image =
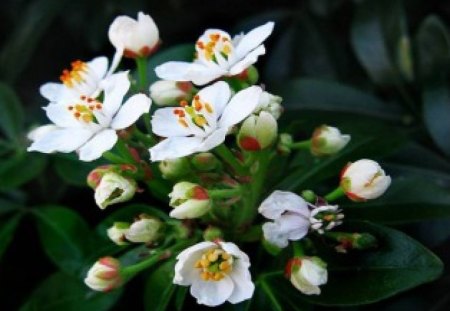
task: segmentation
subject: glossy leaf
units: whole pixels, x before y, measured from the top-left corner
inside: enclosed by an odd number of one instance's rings
[[[144,300],[146,309],[149,310],[159,311],[170,310],[169,308],[170,302],[174,294],[177,287],[173,282],[174,270],[174,261],[167,261],[162,264],[152,271],[147,279],[144,291]]]
[[[0,129],[8,139],[15,141],[18,141],[23,130],[24,120],[24,112],[22,108],[21,103],[15,92],[6,84],[0,82],[0,111],[1,109],[0,118]]]
[[[21,219],[22,215],[18,213],[18,215],[11,216],[10,218],[0,220],[0,262],[3,255],[14,236],[14,233]]]
[[[86,178],[90,171],[105,163],[101,160],[90,162],[83,162],[79,160],[76,155],[70,154],[58,154],[55,158],[54,165],[57,173],[63,180],[69,184],[76,186],[86,186]]]
[[[40,175],[45,168],[47,161],[44,155],[33,153],[28,153],[24,151],[15,154],[6,160],[1,162],[0,167],[0,188],[5,189],[9,189],[18,187],[30,181]]]

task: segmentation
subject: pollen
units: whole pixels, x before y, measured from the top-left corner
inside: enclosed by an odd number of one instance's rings
[[[207,121],[203,116],[199,115],[197,116],[195,116],[193,120],[195,123],[197,125],[201,127],[205,126],[207,123]]]
[[[95,110],[102,110],[102,103],[92,98],[82,95],[80,97],[81,101],[73,105],[67,106],[67,110],[72,114],[74,118],[78,120],[86,123],[90,123],[94,122],[95,118],[94,113]]]
[[[87,64],[79,60],[78,60],[71,62],[71,70],[66,69],[65,68],[60,76],[60,78],[61,82],[65,85],[70,88],[72,88],[76,85],[81,83],[85,81],[84,76],[87,72],[88,68]]]
[[[204,105],[206,110],[208,113],[212,113],[213,111],[213,110],[210,104],[209,103],[205,103],[205,105]]]
[[[232,269],[234,258],[223,250],[218,248],[216,249],[210,249],[202,254],[201,258],[194,263],[194,268],[199,269],[199,273],[201,278],[206,281],[220,281],[228,274],[232,271]]]

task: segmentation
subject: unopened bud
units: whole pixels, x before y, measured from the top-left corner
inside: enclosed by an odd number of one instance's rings
[[[87,182],[88,186],[95,190],[100,183],[101,180],[104,174],[112,171],[112,165],[104,165],[99,167],[98,167],[93,170],[88,174],[87,178]]]
[[[262,111],[258,116],[254,115],[249,116],[243,123],[241,127],[237,136],[238,145],[244,150],[249,151],[257,151],[262,150],[268,147],[274,143],[277,137],[278,128],[277,123],[274,117],[270,114],[264,111]]]
[[[204,231],[203,236],[204,240],[207,241],[215,241],[223,238],[223,234],[222,230],[216,227],[210,226]]]
[[[186,157],[182,157],[178,158],[165,160],[160,162],[159,167],[162,174],[163,178],[171,180],[177,180],[187,175],[191,172],[189,161]]]
[[[292,135],[285,133],[283,133],[279,135],[279,138],[277,147],[277,151],[282,155],[289,155],[291,151],[291,145],[293,144],[293,140]]]
[[[127,245],[128,243],[126,242],[125,235],[128,230],[130,226],[130,224],[125,222],[115,222],[112,227],[111,227],[107,230],[107,234],[108,236],[115,244],[120,245]]]
[[[323,125],[315,129],[311,141],[311,151],[314,155],[321,156],[330,155],[334,154],[338,152],[346,146],[350,140],[350,135],[343,135],[338,128],[332,127],[325,125]]]
[[[264,91],[260,96],[258,104],[253,113],[257,114],[262,111],[265,111],[269,113],[276,119],[278,119],[281,115],[283,111],[283,107],[281,106],[282,98],[280,97]]]
[[[302,191],[301,195],[307,202],[311,203],[315,203],[317,198],[317,195],[311,190],[305,190],[303,191]]]
[[[287,276],[290,280],[294,287],[304,294],[307,295],[318,295],[322,292],[319,286],[326,284],[328,280],[327,266],[325,262],[318,257],[297,257],[290,260],[287,265],[285,270]]]
[[[127,201],[131,199],[134,195],[136,191],[137,187],[136,182],[132,179],[127,178],[113,172],[108,172],[103,175],[100,182],[95,190],[95,200],[98,206],[103,209],[110,205]]]
[[[189,219],[201,217],[209,211],[211,204],[211,202],[207,192],[204,188],[196,184],[188,182],[180,182],[174,185],[173,190],[169,195],[170,201],[169,205],[174,208],[170,214],[171,217],[179,219]]]
[[[117,259],[110,257],[103,257],[98,260],[91,268],[88,272],[87,276],[84,280],[85,284],[94,290],[99,291],[107,292],[120,286],[122,282],[120,271],[121,267],[120,263]]]
[[[199,153],[194,155],[192,158],[191,162],[195,168],[196,169],[200,171],[205,172],[211,171],[219,167],[220,165],[220,161],[213,154],[208,152],[203,152],[205,153]]]
[[[160,235],[160,231],[162,227],[162,223],[158,219],[150,217],[146,215],[141,215],[139,220],[137,220],[133,223],[131,225],[129,229],[125,235],[128,240],[135,243],[150,243],[156,241]]]
[[[191,101],[192,97],[193,85],[189,82],[179,82],[173,81],[161,80],[154,83],[150,86],[150,97],[153,99],[154,103],[160,106],[169,106],[178,105],[181,100]]]
[[[335,232],[331,232],[333,233],[328,233],[330,238],[332,238],[341,244],[336,247],[336,251],[342,253],[346,253],[348,250],[353,249],[363,250],[375,247],[377,246],[377,241],[376,237],[371,234],[367,233],[353,233]]]

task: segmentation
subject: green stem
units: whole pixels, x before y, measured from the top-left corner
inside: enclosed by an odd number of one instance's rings
[[[242,193],[242,189],[238,187],[239,188],[227,189],[220,189],[208,190],[208,194],[210,198],[215,199],[224,199],[229,198],[243,194]]]
[[[148,85],[147,76],[147,62],[146,58],[142,57],[137,57],[136,59],[137,71],[138,69],[139,85],[140,91],[145,92],[146,94],[146,89]]]
[[[150,147],[156,144],[156,142],[155,140],[151,135],[142,133],[136,126],[133,129],[133,134],[139,141],[143,142],[145,146]],[[144,120],[146,115],[148,114],[144,114]],[[147,122],[146,120],[145,122]]]
[[[293,249],[295,258],[296,257],[300,257],[304,256],[304,250],[302,245],[301,242],[297,241],[296,240],[293,244]]]
[[[214,150],[218,156],[224,160],[228,165],[232,167],[236,174],[241,175],[246,175],[247,173],[246,169],[245,168],[232,152],[224,145],[226,144],[222,144],[217,147]]]
[[[152,132],[151,124],[151,120],[150,113],[145,113],[143,116],[144,121],[144,125],[148,134],[151,134]]]
[[[311,144],[312,144],[311,140],[304,140],[306,141],[295,142],[289,145],[290,148],[293,149],[304,149],[309,150],[311,148]]]
[[[103,158],[104,158],[110,162],[114,164],[123,164],[128,162],[120,156],[119,156],[115,154],[110,151],[107,151],[102,154]]]
[[[329,193],[325,196],[325,200],[328,202],[331,202],[336,200],[345,195],[345,193],[343,189],[340,186],[336,188],[336,189]]]
[[[136,161],[134,157],[132,156],[128,147],[125,142],[121,139],[119,139],[116,145],[117,150],[122,158],[127,160],[127,162],[132,163],[136,163]]]

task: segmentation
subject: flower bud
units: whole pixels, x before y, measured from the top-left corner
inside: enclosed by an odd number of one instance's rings
[[[189,219],[201,217],[209,211],[211,204],[211,202],[207,192],[204,188],[196,184],[188,182],[180,182],[174,185],[173,190],[169,195],[170,199],[169,205],[174,208],[170,214],[171,217],[179,219]]]
[[[332,235],[330,237],[341,243],[335,248],[337,252],[343,253],[347,253],[347,250],[352,249],[356,249],[363,250],[375,247],[377,246],[377,241],[376,237],[371,234],[367,233],[350,233],[332,232],[334,233],[327,233]]]
[[[154,103],[160,106],[169,106],[178,105],[181,100],[190,101],[192,96],[192,91],[193,87],[192,83],[188,82],[180,82],[164,80],[161,80],[154,83],[150,86],[150,96],[153,100]]]
[[[291,135],[287,133],[283,133],[279,135],[279,138],[277,147],[277,151],[282,155],[289,155],[291,151],[291,145],[293,144],[293,140],[292,135]]]
[[[213,241],[219,240],[223,238],[223,233],[221,229],[217,227],[209,226],[203,233],[203,237],[205,241],[210,241],[215,242]]]
[[[342,224],[342,220],[344,216],[341,211],[337,205],[333,206],[327,205],[323,205],[325,206],[316,207],[312,210],[310,215],[309,220],[311,224],[311,229],[316,231],[320,234],[322,234],[326,231],[330,230],[337,226]]]
[[[387,189],[391,182],[390,176],[386,176],[385,172],[378,163],[372,160],[363,159],[347,165],[342,171],[340,185],[349,199],[358,202],[377,198],[383,194]]]
[[[350,140],[350,135],[343,135],[338,128],[332,127],[325,125],[323,125],[315,129],[311,141],[311,151],[314,155],[319,156],[323,156],[330,155],[334,154],[338,152],[346,146]]]
[[[275,142],[277,136],[278,128],[276,119],[269,113],[265,111],[261,111],[259,115],[253,115],[249,116],[243,123],[237,136],[238,145],[244,150],[249,151],[258,151],[264,149],[268,147]]]
[[[126,242],[125,235],[129,229],[130,225],[129,223],[123,222],[115,222],[112,227],[111,227],[107,230],[107,234],[110,239],[116,244],[119,245],[127,245],[128,243]]]
[[[134,222],[126,233],[125,235],[128,240],[135,243],[150,243],[155,241],[159,237],[159,233],[162,226],[162,224],[158,219],[152,218],[144,214],[140,216],[140,219]]]
[[[205,153],[199,153],[194,155],[192,158],[191,162],[195,168],[196,169],[203,172],[211,171],[219,167],[220,166],[220,162],[213,154],[208,152],[203,152]]]
[[[120,286],[122,281],[120,274],[120,270],[121,268],[120,263],[117,259],[110,257],[103,257],[98,260],[91,268],[88,273],[84,281],[87,286],[94,290],[99,291],[107,292]]]
[[[317,195],[311,190],[304,190],[303,192],[302,190],[301,197],[306,201],[310,203],[312,203],[316,202],[317,199]]]
[[[290,280],[294,287],[304,294],[309,295],[319,295],[321,291],[319,286],[327,283],[328,275],[326,267],[326,263],[317,257],[296,257],[289,261],[286,267],[286,275]]]
[[[136,191],[137,186],[135,181],[131,179],[122,176],[116,173],[112,172],[108,172],[103,175],[99,184],[95,190],[95,200],[97,205],[102,209],[103,209],[110,205],[127,201],[131,199],[134,195]]]
[[[159,163],[159,168],[162,174],[163,178],[171,180],[176,180],[181,178],[185,176],[190,173],[191,169],[190,166],[189,161],[186,157],[182,157],[180,158],[164,160]]]
[[[155,51],[159,44],[159,31],[154,21],[149,15],[139,12],[137,20],[131,18],[127,16],[118,16],[110,26],[108,34],[110,42],[119,51],[123,51],[123,55],[130,58],[145,57]]]
[[[96,168],[89,173],[87,177],[87,182],[88,186],[95,190],[100,183],[101,180],[104,174],[112,171],[112,165],[104,165]]]
[[[281,106],[282,98],[279,96],[274,95],[264,91],[260,96],[258,104],[253,113],[257,114],[262,111],[265,111],[269,113],[276,119],[278,119],[283,111],[283,107]]]

